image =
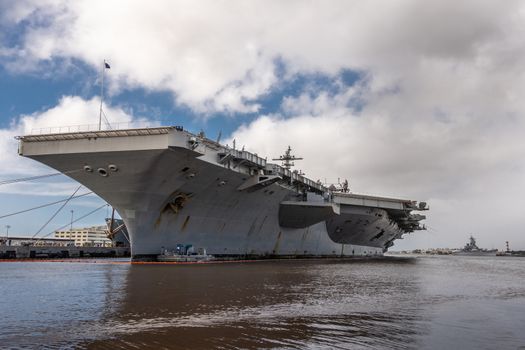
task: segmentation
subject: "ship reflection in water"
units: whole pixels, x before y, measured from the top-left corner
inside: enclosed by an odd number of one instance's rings
[[[525,258],[453,257],[448,256],[388,261],[283,261],[182,266],[164,265],[137,265],[106,263],[0,263],[1,282],[0,287],[0,345],[7,348],[28,347],[111,349],[122,348],[183,349],[238,348],[246,349],[284,348],[347,349],[465,348],[469,349],[514,348],[525,344],[522,328],[525,321]]]

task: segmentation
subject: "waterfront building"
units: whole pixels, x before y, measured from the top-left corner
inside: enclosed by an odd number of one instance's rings
[[[74,240],[74,245],[78,247],[112,247],[113,243],[108,237],[108,232],[106,226],[95,226],[91,227],[79,228],[75,228],[68,230],[55,232],[55,238],[65,238],[69,239]]]

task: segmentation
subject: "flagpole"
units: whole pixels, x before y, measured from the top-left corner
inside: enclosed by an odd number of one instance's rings
[[[99,121],[99,130],[101,130],[102,111],[103,106],[103,102],[104,92],[103,93],[104,85],[104,77],[106,66],[106,64],[105,59],[104,59],[102,67],[102,76],[101,85],[100,102]]]

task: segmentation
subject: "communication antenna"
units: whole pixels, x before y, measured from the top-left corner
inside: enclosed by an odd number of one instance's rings
[[[279,156],[279,158],[274,158],[271,160],[278,161],[282,161],[282,166],[287,169],[289,170],[293,165],[294,167],[294,162],[292,161],[298,160],[302,160],[304,159],[300,157],[296,157],[291,154],[292,149],[289,145],[287,150],[286,150],[284,155]]]
[[[101,85],[100,102],[99,121],[99,130],[101,130],[102,117],[103,115],[104,114],[104,116],[109,127],[109,122],[108,122],[103,111],[103,107],[104,89],[104,81],[105,71],[106,69],[110,69],[110,65],[104,59],[103,64],[102,70]]]

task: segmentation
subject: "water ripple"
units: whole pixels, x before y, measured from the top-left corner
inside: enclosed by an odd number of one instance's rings
[[[517,348],[525,343],[525,338],[520,325],[525,324],[525,287],[521,285],[525,274],[525,259],[437,257],[403,261],[311,262],[277,262],[200,266],[137,266],[101,264],[0,264],[3,282],[0,286],[0,310],[3,316],[0,320],[0,343],[3,348],[96,349],[407,349],[462,348],[470,349]]]

